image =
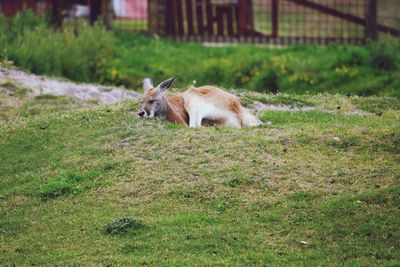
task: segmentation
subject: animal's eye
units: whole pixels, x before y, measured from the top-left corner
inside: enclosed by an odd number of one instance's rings
[[[155,103],[156,100],[149,100],[148,103],[151,104]]]

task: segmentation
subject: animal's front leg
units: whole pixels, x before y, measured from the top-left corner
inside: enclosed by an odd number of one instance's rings
[[[201,125],[202,117],[197,114],[190,114],[189,119],[189,127],[201,127]]]

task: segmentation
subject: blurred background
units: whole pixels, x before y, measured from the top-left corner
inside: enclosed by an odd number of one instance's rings
[[[260,92],[304,94],[330,93],[365,96],[400,96],[400,44],[400,1],[396,0],[69,0],[0,0],[0,60],[3,66],[11,65],[36,74],[67,78],[73,81],[86,82],[125,87],[130,90],[140,90],[142,77],[152,77],[156,82],[172,76],[179,76],[175,86],[183,89],[192,84],[214,84],[228,89],[247,90]]]
[[[239,41],[280,44],[305,43],[345,43],[358,44],[363,43],[367,38],[376,39],[386,34],[400,37],[400,5],[398,0],[247,0],[93,0],[1,0],[1,7],[5,16],[13,16],[25,6],[41,14],[50,12],[54,23],[59,25],[63,21],[84,18],[95,21],[101,16],[108,27],[130,31],[136,31],[157,33],[163,36],[195,41],[232,42]]]

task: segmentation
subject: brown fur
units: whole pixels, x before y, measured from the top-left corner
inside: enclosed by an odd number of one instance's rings
[[[206,86],[205,87],[193,88],[188,89],[194,94],[196,94],[202,96],[207,96],[212,95],[213,91],[214,93],[215,88],[210,87]]]
[[[189,123],[189,116],[185,109],[184,108],[184,100],[180,94],[177,94],[172,96],[168,97],[167,102],[167,111],[166,118],[169,122],[188,125]]]

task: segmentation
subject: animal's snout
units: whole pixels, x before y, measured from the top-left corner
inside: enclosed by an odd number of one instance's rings
[[[146,111],[143,110],[139,112],[138,115],[143,118],[146,114]]]

